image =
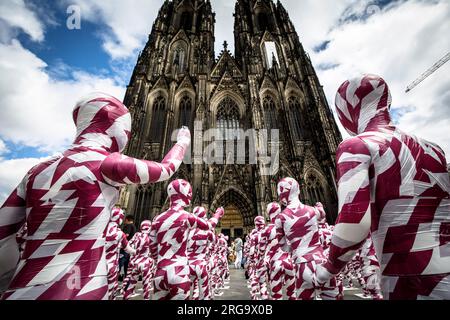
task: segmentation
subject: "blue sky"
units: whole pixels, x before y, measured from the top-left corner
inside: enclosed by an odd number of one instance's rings
[[[24,47],[28,49],[38,56],[48,64],[48,72],[54,72],[56,78],[61,79],[71,78],[71,74],[60,73],[61,65],[91,73],[100,73],[114,78],[115,74],[112,68],[112,62],[110,57],[106,51],[102,48],[101,31],[106,27],[93,23],[88,20],[84,20],[81,13],[81,29],[77,30],[69,30],[66,26],[66,21],[70,15],[66,13],[67,6],[60,1],[49,1],[35,0],[26,2],[31,9],[37,6],[46,6],[44,12],[35,12],[43,18],[50,18],[51,22],[47,24],[45,34],[45,41],[41,42],[32,41],[26,34],[22,33],[17,37]]]
[[[0,203],[29,168],[44,158],[61,151],[71,143],[74,132],[71,116],[72,107],[80,97],[92,91],[105,91],[122,99],[138,54],[145,44],[152,25],[163,0],[63,0],[53,1],[31,0],[1,0],[0,5]],[[304,46],[311,56],[331,107],[336,90],[345,79],[361,73],[379,73],[390,83],[394,99],[393,108],[396,123],[406,130],[438,143],[450,154],[450,139],[447,129],[450,125],[450,96],[449,63],[409,94],[404,94],[405,87],[450,50],[450,2],[446,0],[420,0],[398,1],[376,0],[282,0],[289,13]],[[212,0],[213,9],[216,13],[216,55],[220,52],[222,44],[226,39],[233,52],[233,19],[234,1]],[[78,5],[81,15],[81,30],[69,30],[66,26],[68,5]]]

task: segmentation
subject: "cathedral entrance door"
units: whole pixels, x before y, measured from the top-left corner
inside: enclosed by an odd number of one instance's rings
[[[244,228],[244,224],[242,215],[238,209],[233,205],[225,207],[225,213],[220,222],[218,229],[218,231],[230,237],[231,240],[237,237],[242,237]]]

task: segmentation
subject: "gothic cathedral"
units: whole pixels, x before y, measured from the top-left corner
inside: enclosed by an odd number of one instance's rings
[[[279,0],[276,4],[271,0],[236,0],[234,17],[235,55],[230,54],[226,42],[217,59],[214,50],[215,17],[210,0],[166,0],[160,10],[147,43],[140,55],[124,99],[133,116],[132,138],[127,149],[127,155],[150,160],[161,160],[173,144],[172,132],[183,125],[191,127],[193,159],[184,163],[174,177],[189,180],[193,187],[193,206],[201,205],[213,212],[221,205],[227,210],[220,226],[222,232],[232,237],[246,235],[253,227],[254,216],[265,214],[266,203],[277,200],[276,187],[278,181],[285,176],[294,177],[301,183],[302,202],[312,205],[320,201],[326,206],[329,221],[334,223],[337,213],[337,199],[335,178],[335,155],[341,136],[313,66],[301,43],[287,12]],[[279,129],[278,150],[279,165],[272,175],[263,175],[260,161],[208,163],[201,158],[206,143],[202,139],[202,134],[212,128],[229,129]],[[128,213],[135,215],[137,222],[153,217],[167,208],[166,193],[167,182],[122,189],[121,204]],[[231,138],[225,135],[224,140]]]

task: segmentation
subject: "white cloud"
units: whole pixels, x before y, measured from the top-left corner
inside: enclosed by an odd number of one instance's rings
[[[22,0],[0,1],[0,75],[0,104],[1,108],[0,127],[0,156],[6,154],[10,151],[4,141],[9,141],[21,146],[35,147],[50,154],[60,150],[72,142],[75,130],[72,118],[72,111],[73,107],[80,97],[94,91],[103,91],[122,99],[125,89],[117,84],[115,80],[73,69],[65,65],[58,71],[66,73],[64,79],[72,80],[59,80],[53,77],[56,73],[50,73],[45,62],[23,46],[15,37],[21,32],[28,34],[33,41],[44,41],[44,25],[32,11],[26,6]],[[0,205],[17,185],[29,169],[45,159],[29,158],[4,160],[0,157]],[[50,17],[46,17],[47,23],[54,24]]]
[[[47,64],[25,48],[16,40],[12,40],[10,44],[0,44],[0,74],[9,76],[0,76],[0,104],[1,108],[0,127],[0,156],[8,152],[7,148],[3,140],[11,141],[17,145],[35,147],[50,154],[60,150],[72,142],[75,132],[75,128],[72,118],[72,110],[75,104],[83,95],[97,91],[107,92],[121,99],[123,97],[125,88],[117,85],[114,80],[71,69],[66,65],[64,69],[74,80],[57,80],[51,77],[46,69]],[[29,158],[5,160],[0,157],[0,205],[17,185],[29,169],[45,159]]]
[[[37,41],[40,42],[44,40],[44,26],[35,13],[27,7],[23,0],[9,0],[7,1],[0,1],[0,41],[5,42],[11,40],[15,32],[15,29],[19,29],[29,35],[33,41]]]
[[[128,1],[118,0],[100,1],[102,0],[64,0],[65,5],[75,4],[80,6],[82,21],[88,21],[104,27],[100,33],[103,43],[103,48],[113,60],[132,58],[137,55],[135,54],[142,50],[152,29],[152,26],[164,1],[160,0],[132,0]],[[228,41],[230,51],[234,51],[234,37],[233,32],[234,18],[233,16],[235,1],[212,0],[212,7],[216,15],[215,38],[216,36],[215,51],[217,56],[223,48],[223,42]]]
[[[3,140],[0,139],[0,156],[4,154],[9,152],[9,151],[6,145]]]
[[[342,0],[338,1],[334,0],[284,0],[282,2],[288,12],[293,23],[300,37],[302,43],[308,51],[312,51],[312,49],[327,39],[327,35],[331,31],[333,27],[337,25],[345,10],[350,6],[359,3],[359,0]]]
[[[216,14],[215,37],[215,53],[217,57],[223,49],[223,45],[224,41],[227,41],[229,45],[228,48],[233,54],[234,50],[234,36],[233,32],[234,28],[234,19],[233,15],[235,3],[235,1],[211,0],[212,9]]]
[[[0,104],[1,108],[0,127],[0,137],[4,140],[11,141],[17,144],[38,148],[51,153],[59,150],[73,141],[75,130],[72,118],[72,109],[80,97],[91,92],[100,91],[108,93],[122,99],[124,95],[124,88],[118,85],[112,79],[75,70],[68,69],[73,80],[57,80],[52,78],[46,70],[47,64],[21,45],[16,39],[9,44],[0,44],[0,74],[8,76],[0,76]]]
[[[0,207],[11,193],[18,185],[23,178],[32,167],[43,161],[48,158],[43,158],[39,159],[35,158],[25,158],[27,159],[22,159],[4,160],[0,161]]]
[[[390,86],[393,97],[393,108],[405,108],[398,121],[400,128],[441,145],[450,160],[450,136],[447,131],[450,126],[450,80],[448,76],[450,64],[444,66],[409,94],[405,94],[406,87],[445,54],[450,48],[448,37],[450,33],[450,3],[446,1],[435,2],[407,1],[375,14],[366,20],[353,21],[332,29],[324,39],[330,40],[328,47],[319,53],[311,52],[312,59],[316,66],[325,65],[337,65],[337,67],[326,70],[318,70],[319,78],[324,86],[330,103],[334,105],[334,97],[337,89],[344,80],[362,73],[374,73],[383,76]]]

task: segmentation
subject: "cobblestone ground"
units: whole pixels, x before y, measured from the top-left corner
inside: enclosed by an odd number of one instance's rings
[[[230,282],[227,286],[231,288],[224,290],[224,294],[220,297],[216,297],[216,300],[250,300],[250,290],[247,286],[247,281],[243,270],[238,270],[230,268],[230,273],[231,277]],[[345,295],[344,298],[346,300],[365,300],[365,298],[362,298],[362,291],[357,288],[352,289],[343,291]]]
[[[247,286],[247,282],[243,269],[237,270],[230,266],[230,282],[226,284],[226,288],[223,291],[223,295],[219,296],[214,299],[218,300],[250,300],[250,290]],[[356,288],[352,288],[354,289],[345,290],[345,300],[365,300],[368,298],[363,298],[361,289]],[[140,282],[134,295],[131,300],[142,300],[142,287]]]

